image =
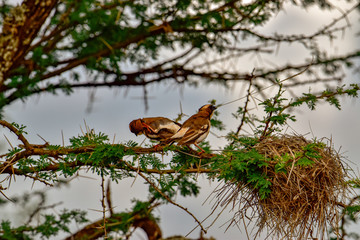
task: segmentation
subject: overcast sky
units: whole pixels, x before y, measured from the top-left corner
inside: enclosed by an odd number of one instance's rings
[[[128,125],[131,120],[141,117],[158,116],[166,116],[174,119],[180,111],[179,105],[181,101],[184,113],[191,115],[195,113],[199,107],[214,99],[219,103],[230,101],[245,95],[241,85],[236,84],[230,89],[224,89],[216,85],[204,86],[195,89],[187,86],[181,89],[162,84],[148,87],[150,107],[148,111],[144,111],[141,88],[121,89],[116,90],[107,88],[96,90],[95,99],[90,112],[86,111],[89,101],[89,90],[76,90],[74,94],[69,97],[61,94],[55,96],[48,94],[32,97],[25,103],[17,102],[8,107],[5,112],[6,120],[26,125],[29,139],[31,143],[43,143],[38,134],[52,144],[62,144],[62,131],[66,140],[81,133],[80,126],[84,129],[84,119],[91,128],[109,135],[111,140],[115,134],[116,143],[126,142],[130,140],[141,142],[144,138],[133,135],[128,129]],[[323,137],[332,138],[335,148],[340,149],[340,153],[347,157],[354,170],[359,174],[360,154],[359,139],[360,131],[360,99],[342,99],[342,112],[327,105],[320,105],[316,111],[311,111],[304,107],[295,113],[298,121],[290,124],[289,133],[295,131],[299,134],[306,134],[310,138],[315,137],[319,138]],[[64,202],[58,209],[66,208],[95,209],[101,209],[100,199],[101,193],[100,181],[91,174],[82,172],[84,176],[73,180],[70,187],[65,187],[61,189],[49,189],[50,196],[49,203]],[[297,33],[305,30],[310,32],[332,19],[333,14],[340,15],[336,11],[327,15],[319,14],[317,10],[312,8],[299,13],[291,8],[277,16],[269,28],[269,32],[289,32]],[[162,218],[160,223],[165,237],[171,235],[188,233],[195,225],[193,219],[183,211],[175,206],[166,205],[155,212]],[[139,177],[132,186],[133,179],[126,179],[118,184],[112,183],[114,211],[122,211],[131,206],[130,200],[134,198],[147,199],[147,188]],[[185,199],[178,197],[177,202],[190,210],[200,219],[205,218],[210,211],[211,203],[202,204],[217,184],[211,183],[200,175],[198,179],[202,187],[201,193],[196,199],[192,198]],[[244,239],[244,228],[240,225],[240,230],[235,227],[224,233],[226,226],[218,228],[231,218],[232,214],[225,212],[210,230],[208,236],[213,236],[218,239]],[[239,123],[230,116],[243,102],[239,101],[219,109],[220,114],[219,118],[224,122],[228,130],[236,128]],[[16,182],[12,182],[11,188],[7,192],[8,196],[17,195],[24,191],[31,191],[32,182],[18,177]],[[290,61],[294,53],[303,54],[290,46],[282,47],[276,56],[270,56],[262,61],[277,59],[281,61]],[[329,52],[334,53],[354,49],[360,40],[349,37],[344,45],[333,47],[329,46]],[[225,140],[210,134],[208,138],[213,148],[217,149],[225,145]],[[242,68],[252,69],[263,62],[256,59],[241,64]],[[22,210],[9,208],[1,214],[0,218],[14,217],[14,213]],[[94,219],[101,219],[101,213],[89,210],[89,216]],[[358,76],[348,77],[345,83],[359,82]],[[354,24],[353,29],[358,29],[358,15],[351,19]],[[45,189],[43,185],[36,183],[32,189]],[[12,139],[9,133],[1,129],[1,133]],[[227,131],[221,132],[213,130],[216,135],[224,135]],[[141,234],[137,233],[133,239],[142,239]],[[195,231],[190,237],[198,237],[199,231]],[[7,147],[5,141],[1,141],[1,148]],[[20,217],[17,221],[23,221]],[[206,226],[211,223],[207,221]]]

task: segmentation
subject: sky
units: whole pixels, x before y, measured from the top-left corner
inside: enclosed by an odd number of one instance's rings
[[[228,102],[241,97],[245,95],[245,90],[238,82],[229,89],[222,88],[217,85],[203,86],[195,88],[189,86],[170,88],[166,84],[155,85],[148,87],[150,108],[147,112],[141,99],[142,93],[142,88],[120,89],[115,90],[107,88],[96,90],[95,99],[90,112],[87,109],[90,94],[88,90],[76,90],[74,94],[69,97],[61,94],[55,96],[48,94],[32,97],[24,103],[16,102],[7,108],[5,112],[6,120],[10,122],[14,121],[27,126],[28,138],[32,143],[43,143],[41,137],[53,144],[62,144],[62,134],[65,139],[81,134],[81,128],[85,130],[84,121],[91,128],[109,135],[111,140],[115,136],[115,143],[120,143],[132,140],[139,142],[143,141],[144,137],[137,137],[129,131],[128,125],[131,120],[141,117],[160,116],[175,118],[180,111],[180,101],[184,113],[190,116],[196,112],[198,108],[212,99],[216,99],[218,103]],[[288,133],[306,134],[307,138],[331,138],[335,148],[346,158],[355,173],[359,174],[360,158],[360,151],[358,139],[360,132],[360,99],[341,98],[342,111],[325,104],[319,106],[316,111],[311,111],[305,107],[301,107],[295,114],[298,121],[289,124]],[[49,204],[62,202],[58,209],[67,208],[89,210],[89,217],[96,220],[101,218],[101,213],[94,210],[101,210],[101,190],[99,178],[88,172],[82,172],[80,177],[72,180],[70,185],[57,189],[51,189],[38,183],[33,185],[31,181],[26,181],[18,176],[7,192],[8,196],[17,195],[25,191],[29,192],[38,189],[46,189],[49,193]],[[288,8],[285,12],[279,13],[268,27],[268,33],[277,32],[310,32],[339,14],[337,11],[324,14],[313,8],[300,12],[293,8]],[[155,212],[161,219],[160,225],[165,237],[172,235],[188,233],[196,226],[194,220],[182,210],[169,204],[159,208]],[[147,196],[147,187],[140,178],[135,179],[124,179],[118,184],[112,183],[112,197],[116,212],[131,208],[131,199],[137,198],[145,200]],[[203,176],[199,176],[198,180],[202,190],[197,198],[187,198],[177,197],[176,201],[187,208],[201,220],[207,217],[211,209],[213,202],[205,201],[218,184],[214,182],[210,182]],[[227,220],[231,219],[233,213],[226,210],[211,228],[206,236],[230,240],[245,239],[245,228],[241,226],[232,228],[225,232]],[[290,61],[293,54],[300,56],[304,53],[290,45],[281,47],[276,56],[271,55],[261,61],[257,59],[252,59],[245,63],[241,63],[242,68],[251,69],[267,61]],[[238,122],[230,116],[244,100],[227,105],[219,109],[220,114],[219,118],[226,124],[226,131],[238,126]],[[337,53],[358,47],[359,39],[346,35],[341,39],[347,43],[339,46],[335,43],[328,45],[329,53]],[[14,213],[28,212],[32,205],[30,203],[27,209],[15,209],[10,206],[1,214],[0,219],[9,217],[20,223],[23,219]],[[214,135],[222,135],[228,131],[220,132],[214,129],[207,139],[211,144],[212,148],[217,149],[225,145],[226,141]],[[345,84],[354,83],[359,83],[359,77],[352,72],[348,72]],[[354,24],[353,30],[359,29],[359,14],[349,20]],[[139,231],[131,239],[144,239],[143,233]],[[16,142],[9,133],[1,129],[0,135],[4,134],[12,141]],[[198,236],[200,230],[196,229],[190,236],[194,238]],[[0,142],[2,148],[9,148],[4,140]],[[207,221],[203,226],[209,226],[212,221]],[[274,92],[275,88],[268,91]]]

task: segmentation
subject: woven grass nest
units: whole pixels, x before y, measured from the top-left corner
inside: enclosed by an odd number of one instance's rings
[[[275,137],[267,137],[253,147],[268,158],[268,165],[263,170],[271,182],[271,192],[267,198],[261,200],[257,190],[246,184],[235,182],[227,182],[218,194],[219,199],[223,205],[233,204],[233,208],[237,207],[232,223],[241,224],[243,218],[247,218],[256,225],[255,239],[261,231],[266,231],[273,239],[327,239],[326,233],[329,228],[336,228],[341,218],[342,207],[339,206],[339,202],[343,202],[350,191],[346,184],[346,173],[339,155],[332,147],[318,141],[310,141],[301,136],[284,135]],[[319,143],[315,149],[317,156],[313,158],[308,156],[306,158],[314,163],[305,166],[299,162],[304,160],[304,149],[312,143]],[[279,162],[285,159],[286,163],[281,171],[278,170]]]

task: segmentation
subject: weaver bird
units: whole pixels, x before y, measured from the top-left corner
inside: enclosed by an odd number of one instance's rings
[[[201,142],[208,136],[210,129],[210,120],[216,107],[210,104],[208,104],[201,107],[196,114],[193,115],[183,123],[182,127],[165,143],[177,142],[179,146],[180,145],[188,145],[193,144],[203,152],[206,152],[202,148],[197,145]]]
[[[129,125],[130,131],[136,135],[137,136],[143,134],[150,139],[159,141],[161,143],[167,140],[172,136],[181,128],[181,124],[164,117],[152,117],[150,118],[146,118],[138,119],[131,121]]]

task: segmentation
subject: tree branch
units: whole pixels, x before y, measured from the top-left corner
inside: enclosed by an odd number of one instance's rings
[[[13,156],[9,156],[11,159],[11,164],[8,164],[8,161],[0,165],[0,174],[4,174],[25,175],[51,171],[54,172],[61,170],[64,163],[68,168],[91,167],[92,163],[86,163],[75,160],[70,162],[62,162],[49,164],[40,168],[34,168],[20,169],[13,167],[18,160],[34,156],[45,156],[60,160],[64,155],[88,153],[92,153],[97,145],[92,145],[75,148],[61,147],[57,149],[48,149],[49,145],[37,145],[29,144],[28,148],[14,154]],[[157,169],[142,169],[128,164],[123,159],[119,158],[118,165],[110,164],[105,167],[113,167],[126,170],[133,172],[140,172],[152,174],[176,174],[178,171],[171,169],[165,169],[161,170]],[[129,147],[119,144],[114,144],[110,146],[117,146],[123,148],[124,153],[129,155],[138,154],[163,153],[163,147],[160,146],[156,148]],[[208,169],[199,168],[197,169],[185,169],[184,172],[191,173],[211,173],[215,171]],[[206,159],[210,159],[214,155],[203,153],[199,158]],[[126,167],[120,164],[125,162]],[[182,150],[174,150],[180,152]]]
[[[203,227],[201,222],[186,208],[180,205],[173,201],[157,187],[154,183],[141,172],[138,172],[139,175],[147,182],[163,197],[170,203],[175,206],[179,207],[180,208],[190,215],[197,223],[200,227],[202,232],[206,233],[207,232],[205,228]]]
[[[115,214],[105,219],[107,223],[104,228],[99,228],[103,223],[104,219],[101,219],[90,224],[84,227],[75,233],[65,239],[65,240],[82,239],[96,239],[105,235],[105,228],[107,232],[115,231],[119,231],[121,225],[129,224],[136,228],[138,227],[143,229],[147,235],[149,240],[154,240],[162,238],[162,233],[160,228],[156,221],[147,215],[145,215],[141,212],[132,212],[131,214],[132,216],[128,222],[124,222],[123,216],[120,214]]]
[[[45,1],[45,2],[33,0],[26,0],[19,6],[14,8],[12,14],[7,16],[3,25],[2,38],[6,40],[0,41],[0,49],[4,49],[5,51],[0,58],[0,88],[8,75],[10,70],[16,68],[18,64],[28,52],[28,50],[33,40],[36,36],[43,24],[58,1],[54,0]]]
[[[19,140],[24,144],[25,148],[30,150],[32,147],[32,146],[24,136],[21,131],[17,129],[14,125],[11,124],[6,121],[2,120],[0,120],[0,125],[7,128],[18,137]]]

